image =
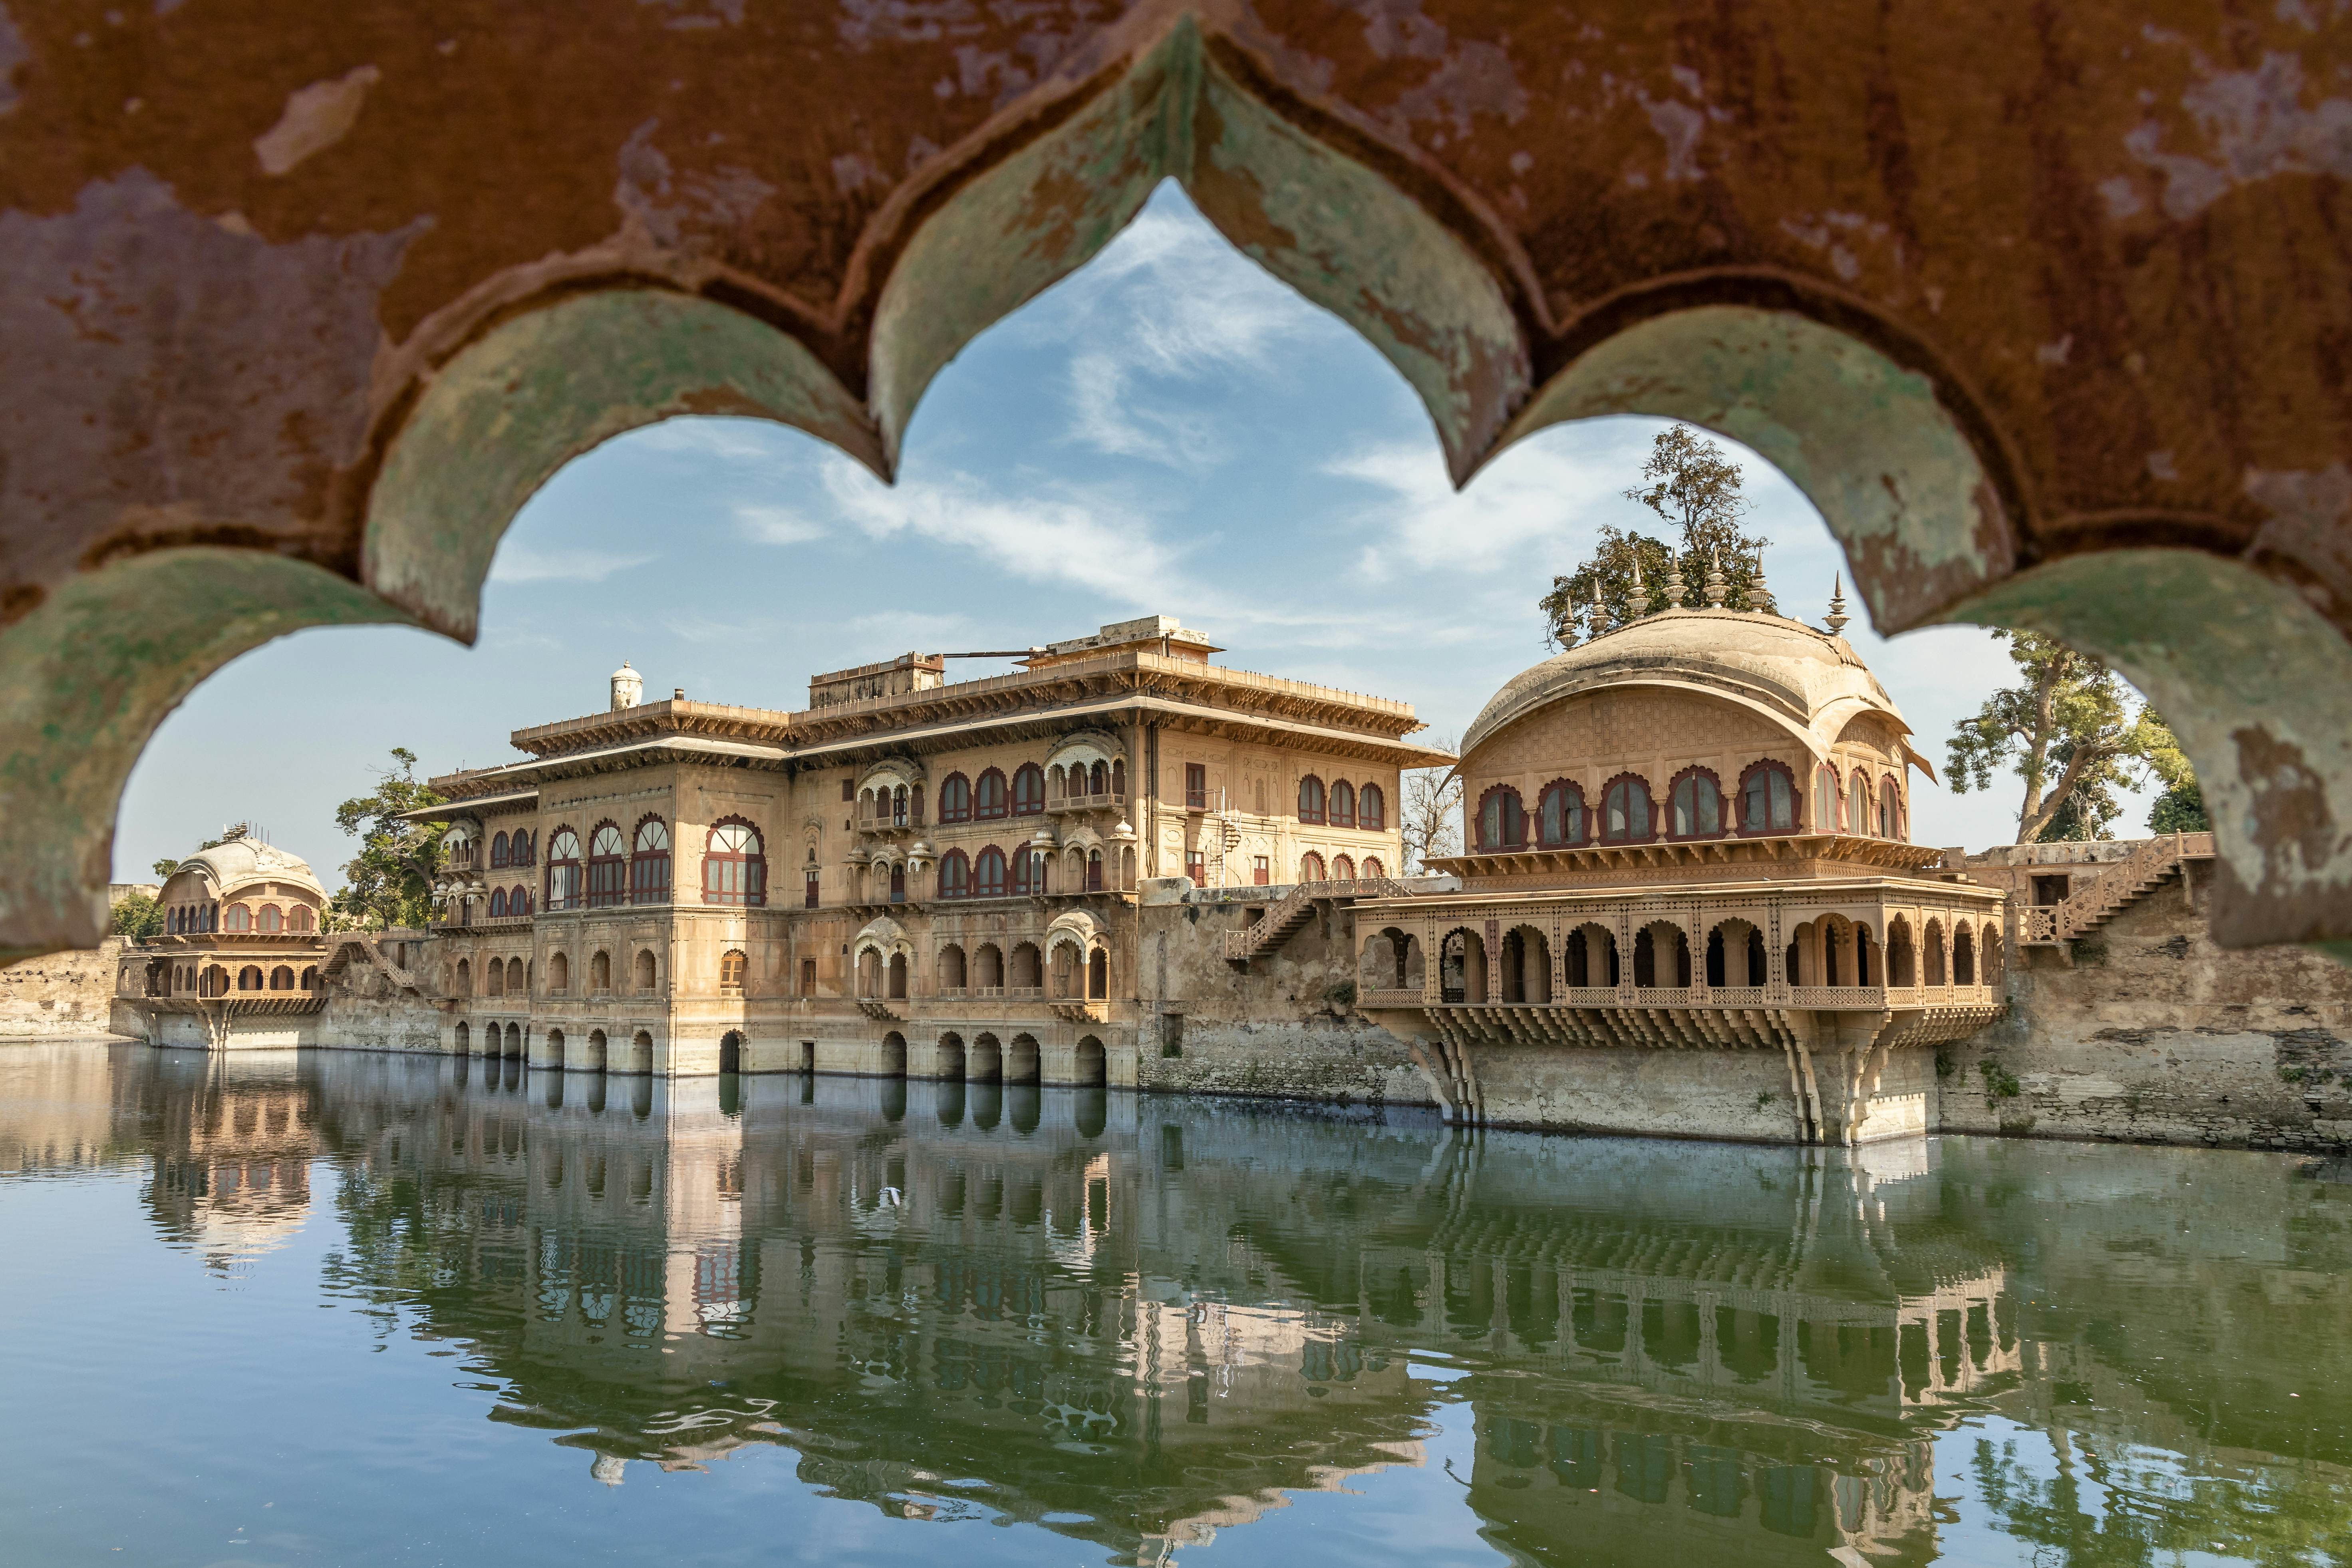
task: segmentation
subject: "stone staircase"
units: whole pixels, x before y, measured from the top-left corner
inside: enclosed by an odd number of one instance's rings
[[[2187,860],[2213,858],[2213,836],[2207,832],[2167,835],[2147,840],[2123,860],[2104,866],[2097,880],[2081,894],[2047,906],[2028,906],[2021,911],[2021,945],[2060,948],[2092,932],[2172,877],[2182,874]]]
[[[1314,917],[1318,902],[1412,896],[1412,889],[1391,879],[1381,877],[1299,882],[1284,898],[1268,907],[1262,920],[1242,931],[1224,933],[1224,958],[1237,968],[1245,970],[1251,960],[1274,952]]]

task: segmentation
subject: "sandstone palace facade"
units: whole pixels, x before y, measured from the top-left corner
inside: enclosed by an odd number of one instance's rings
[[[1408,738],[1422,727],[1409,704],[1223,668],[1206,639],[1164,616],[1105,626],[1097,635],[1027,650],[1010,675],[950,682],[944,657],[914,655],[813,678],[808,708],[793,713],[672,698],[646,702],[634,669],[614,674],[608,711],[516,731],[524,761],[434,778],[447,804],[418,816],[446,826],[448,863],[432,974],[409,976],[444,998],[444,1048],[597,1069],[677,1076],[733,1071],[807,1070],[1134,1085],[1139,1053],[1158,1048],[1170,988],[1165,943],[1145,963],[1139,907],[1232,889],[1243,904],[1304,882],[1335,896],[1401,890],[1400,771],[1454,760]]]

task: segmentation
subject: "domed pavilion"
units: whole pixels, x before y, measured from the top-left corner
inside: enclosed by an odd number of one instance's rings
[[[1463,738],[1465,853],[1433,864],[1461,878],[1460,893],[1360,902],[1360,1006],[1410,1038],[1454,1119],[1608,1131],[1833,1143],[1919,1133],[1932,1124],[1933,1046],[1974,1033],[1999,1013],[2004,894],[1944,868],[1943,851],[1913,843],[1913,777],[1935,778],[1893,699],[1842,636],[1842,612],[1822,631],[1775,614],[1674,606],[1640,615],[1523,672],[1497,691]]]
[[[315,1025],[327,995],[320,978],[326,892],[306,860],[237,830],[226,839],[179,862],[158,892],[165,928],[126,956],[120,993],[142,1019],[152,1044],[205,1048],[270,1048],[315,1044]]]

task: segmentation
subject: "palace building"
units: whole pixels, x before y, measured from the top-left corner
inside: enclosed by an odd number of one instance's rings
[[[1400,886],[1399,771],[1454,760],[1407,738],[1422,727],[1409,704],[1221,667],[1207,638],[1160,616],[1012,655],[1013,673],[951,682],[945,656],[916,654],[814,677],[799,712],[645,696],[634,668],[614,673],[607,711],[515,731],[523,761],[433,779],[446,805],[412,815],[447,826],[437,962],[447,1049],[658,1076],[793,1069],[1129,1085],[1169,992],[1164,942],[1144,975],[1139,912],[1148,896],[1312,884],[1335,898]]]
[[[1934,776],[1894,701],[1844,639],[1842,597],[1822,631],[1775,614],[1727,611],[1719,574],[1709,574],[1706,608],[1685,608],[1678,574],[1655,614],[1639,595],[1629,621],[1522,673],[1498,691],[1463,737],[1465,853],[1442,864],[1462,879],[1458,894],[1360,900],[1360,1008],[1416,1045],[1444,1106],[1460,1119],[1611,1131],[1842,1142],[1921,1132],[1932,1126],[1933,1047],[1974,1034],[2000,1011],[2004,893],[1947,867],[1947,852],[1911,842],[1911,774]]]
[[[221,1049],[294,1047],[318,1044],[316,1026],[327,996],[320,974],[326,951],[320,934],[327,896],[307,862],[239,828],[221,843],[182,860],[162,886],[157,899],[164,912],[164,931],[124,951],[115,991],[153,1043]]]

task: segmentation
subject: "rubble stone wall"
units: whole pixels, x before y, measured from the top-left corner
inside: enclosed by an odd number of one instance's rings
[[[113,1005],[116,973],[124,942],[120,936],[107,936],[95,950],[64,951],[0,967],[0,1037],[97,1035],[114,1032]]]
[[[2214,944],[2206,927],[2213,863],[2192,862],[2190,883],[2169,880],[2129,906],[2074,950],[2071,968],[2051,950],[2011,950],[2010,1015],[1988,1030],[1939,1054],[1941,1131],[2343,1152],[2352,1141],[2352,970],[2301,947],[2224,951]]]

